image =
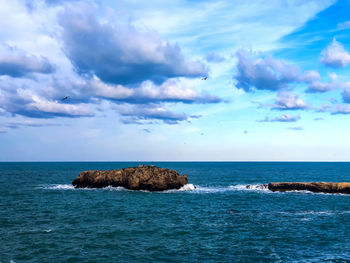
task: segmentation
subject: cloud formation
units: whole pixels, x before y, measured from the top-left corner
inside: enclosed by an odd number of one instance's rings
[[[298,115],[293,116],[288,114],[284,114],[282,115],[274,118],[270,118],[266,117],[266,118],[262,120],[258,120],[258,122],[295,122],[299,120],[300,120],[300,116]]]
[[[238,58],[237,71],[235,78],[237,81],[237,87],[246,91],[261,90],[266,90],[277,91],[291,89],[293,84],[302,84],[307,85],[307,92],[313,93],[314,92],[327,92],[338,88],[343,89],[344,85],[337,80],[337,74],[330,74],[331,81],[327,82],[322,82],[321,77],[318,71],[314,70],[303,72],[300,68],[285,61],[274,59],[270,56],[260,57],[246,51],[241,50],[236,53]]]
[[[350,54],[345,50],[343,45],[334,38],[332,42],[326,49],[322,51],[320,61],[327,66],[335,68],[343,68],[350,64]]]
[[[94,9],[91,5],[85,4],[80,4],[79,8],[67,8],[65,12],[60,15],[60,23],[63,28],[63,37],[65,52],[80,74],[94,74],[99,77],[102,81],[115,84],[128,85],[137,84],[147,80],[150,80],[156,83],[163,83],[167,78],[180,77],[196,77],[207,75],[207,70],[202,62],[196,61],[187,61],[184,57],[178,45],[169,43],[163,39],[154,31],[150,31],[142,32],[131,25],[113,25],[107,22],[102,23],[97,20]]]
[[[290,64],[283,60],[276,60],[269,56],[261,58],[250,52],[239,50],[236,54],[238,59],[237,70],[235,77],[237,81],[237,88],[247,91],[251,91],[255,89],[262,90],[270,90],[274,91],[287,88],[289,84],[300,81],[303,77],[301,70],[296,66]]]
[[[57,101],[47,99],[34,93],[31,89],[22,87],[8,87],[0,86],[0,108],[11,114],[16,115],[20,115],[33,118],[44,118],[67,117],[73,118],[76,117],[90,117],[94,115],[91,110],[87,104],[80,104],[74,105],[61,103]]]
[[[333,106],[329,108],[329,112],[330,111],[332,115],[343,114],[350,114],[350,105],[342,104],[337,104],[333,105]]]
[[[320,92],[325,92],[333,90],[338,88],[342,88],[344,87],[343,83],[340,82],[339,83],[337,74],[333,73],[334,74],[330,74],[330,79],[332,79],[328,82],[324,82],[320,81],[321,79],[321,77],[319,73],[315,71],[312,71],[313,76],[309,84],[308,83],[308,88],[306,91],[311,93]]]
[[[133,88],[129,88],[121,85],[112,85],[101,82],[98,78],[94,78],[89,84],[91,95],[116,102],[121,102],[135,104],[143,104],[169,102],[180,102],[188,104],[197,103],[197,104],[216,103],[222,102],[222,99],[217,96],[211,95],[205,92],[198,93],[197,91],[191,88],[185,86],[187,85],[176,79],[169,79],[160,85],[156,85],[150,81],[146,81],[142,83],[137,87]]]
[[[125,124],[143,124],[152,122],[154,120],[163,122],[167,124],[177,124],[182,121],[188,120],[191,117],[184,113],[175,113],[163,107],[158,106],[136,105],[129,106],[119,109],[119,112],[122,117],[122,122]]]
[[[279,92],[276,97],[275,102],[272,106],[272,109],[281,110],[298,110],[310,108],[309,106],[303,99],[299,98],[299,96],[300,95],[289,92]]]
[[[22,77],[28,75],[32,73],[36,73],[49,74],[54,72],[54,66],[49,63],[48,59],[43,57],[39,58],[33,55],[26,54],[26,53],[14,47],[7,46],[3,44],[0,48],[0,75],[5,75],[17,78]]]
[[[169,42],[154,31],[135,25],[108,12],[103,4],[90,1],[41,0],[30,2],[12,1],[0,6],[0,14],[11,13],[14,9],[23,20],[17,24],[15,19],[2,20],[3,32],[0,38],[0,116],[10,117],[19,115],[31,118],[82,117],[95,116],[95,110],[108,105],[122,105],[133,108],[134,114],[121,111],[125,119],[148,120],[161,120],[168,123],[177,123],[191,117],[184,113],[174,113],[163,106],[166,102],[169,106],[178,103],[194,104],[217,103],[222,102],[221,98],[208,93],[193,85],[199,85],[191,78],[207,76],[208,70],[203,62],[187,59],[177,44]],[[32,38],[38,39],[34,44],[26,40]],[[69,96],[68,100],[62,101],[61,98]],[[146,109],[143,113],[142,106]]]

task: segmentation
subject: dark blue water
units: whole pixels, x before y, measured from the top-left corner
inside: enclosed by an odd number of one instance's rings
[[[153,163],[159,166],[175,169],[188,175],[190,183],[198,187],[194,190],[156,193],[129,191],[118,188],[112,188],[93,190],[72,189],[70,183],[82,170],[101,169],[113,169],[138,165],[138,163],[0,163],[0,262],[183,262],[350,262],[350,196],[334,194],[314,194],[305,192],[273,193],[265,189],[246,190],[245,184],[262,184],[274,181],[350,181],[350,163]]]

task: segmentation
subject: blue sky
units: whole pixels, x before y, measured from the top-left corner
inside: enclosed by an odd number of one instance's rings
[[[319,0],[307,1],[259,1],[196,1],[182,0],[118,1],[0,0],[0,139],[0,161],[147,161],[164,160],[207,161],[350,161],[350,143],[348,139],[350,109],[350,1]]]

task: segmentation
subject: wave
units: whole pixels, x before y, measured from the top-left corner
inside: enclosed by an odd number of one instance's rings
[[[55,184],[53,185],[41,185],[37,188],[41,189],[56,190],[71,190],[75,189],[73,185],[69,184]]]
[[[246,185],[242,184],[226,186],[204,186],[189,184],[188,184],[177,190],[169,190],[164,192],[180,192],[201,193],[219,193],[233,191],[268,191],[267,185],[265,184],[248,184]]]
[[[268,190],[266,185],[261,184],[251,185],[245,185],[241,184],[230,186],[202,186],[190,184],[187,184],[182,187],[178,189],[173,189],[165,191],[158,193],[167,193],[182,192],[205,193],[214,193],[232,191],[264,191]],[[53,184],[51,185],[42,185],[38,187],[39,189],[54,190],[99,190],[94,188],[74,188],[74,186],[70,184]],[[134,191],[121,187],[116,187],[109,186],[101,189],[101,190],[120,191]],[[148,192],[150,191],[142,190],[142,192]]]
[[[315,193],[310,191],[302,190],[296,190],[284,192],[273,192],[269,190],[267,184],[241,184],[225,186],[204,186],[189,184],[187,184],[179,189],[174,189],[158,192],[155,193],[208,193],[206,194],[215,193],[221,193],[233,191],[245,191],[265,193],[277,193],[281,194],[288,193],[316,194],[329,195],[344,195],[346,194],[332,193]],[[74,188],[74,186],[70,184],[53,184],[51,185],[42,185],[38,187],[39,189],[54,190],[94,190],[117,191],[123,191],[136,192],[133,190],[127,189],[123,187],[115,187],[109,186],[101,189],[93,188]],[[141,190],[141,192],[152,193],[149,191]]]
[[[237,184],[239,185],[230,186],[231,190],[232,189],[243,191],[268,191],[268,185],[266,184]]]

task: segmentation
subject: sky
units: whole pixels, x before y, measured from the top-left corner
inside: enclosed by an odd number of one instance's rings
[[[142,0],[66,0],[0,0],[0,161],[350,161],[349,123],[350,119],[350,0],[272,0],[268,2],[260,0],[244,1]]]

